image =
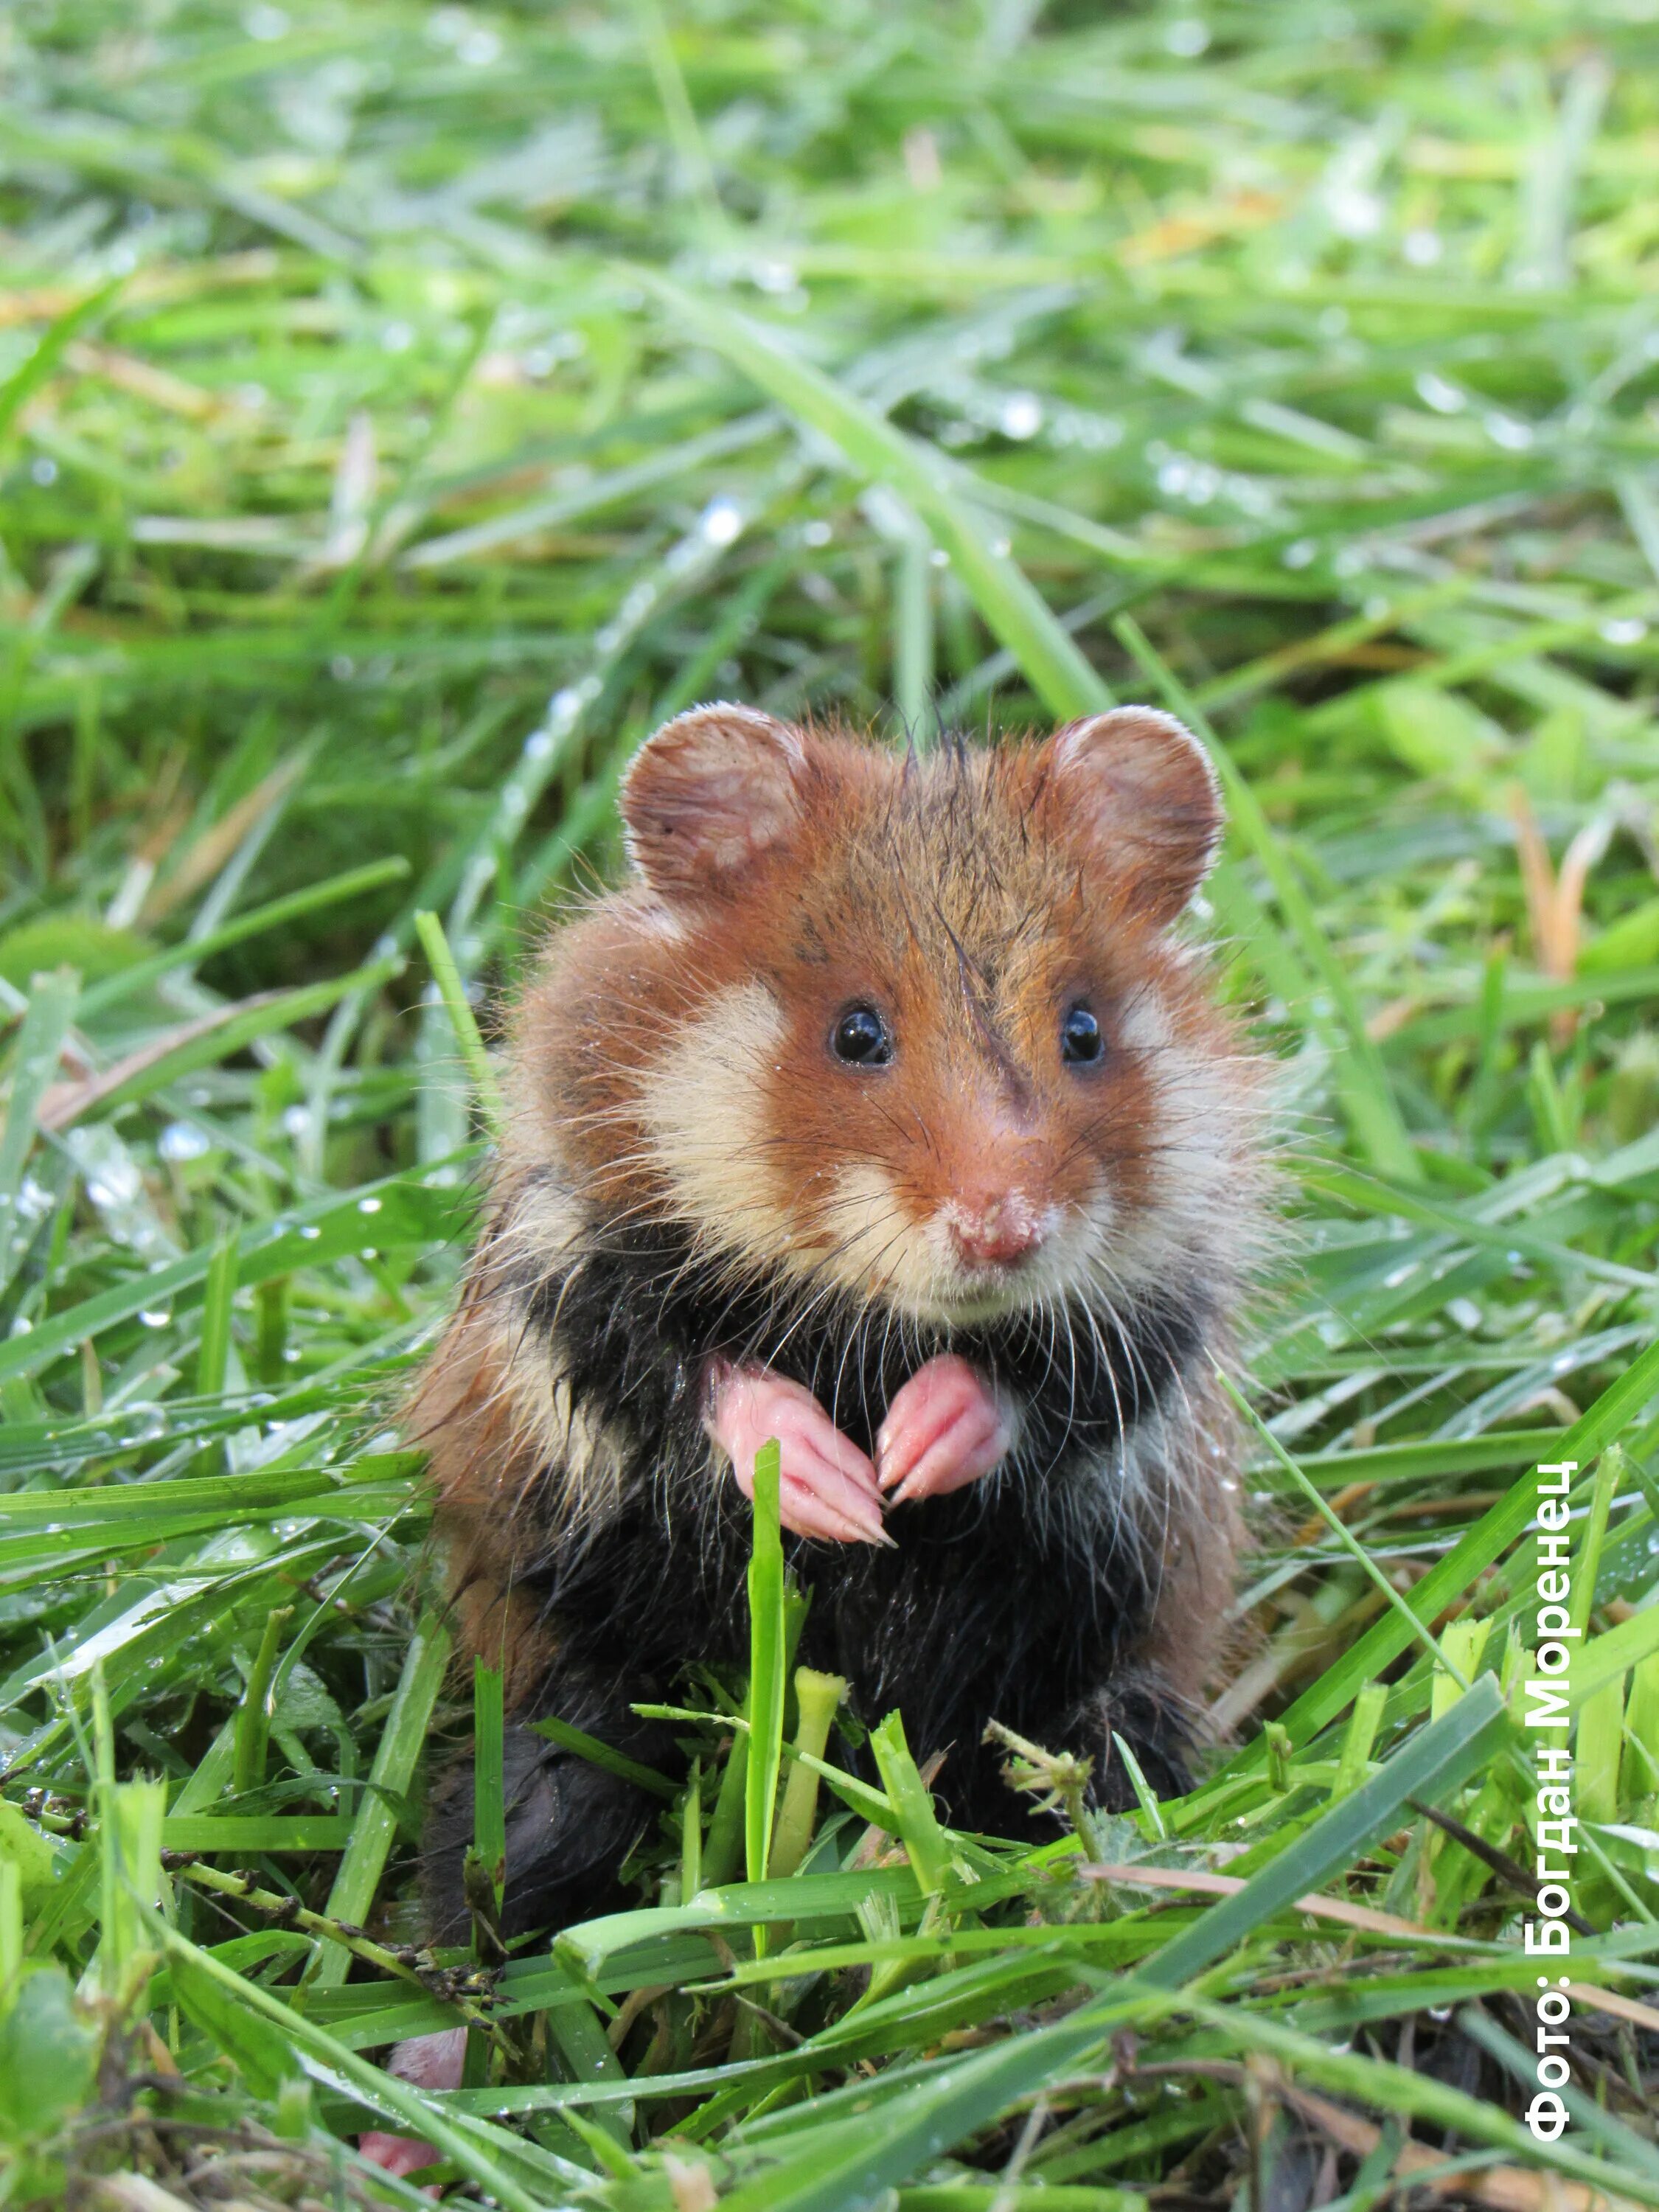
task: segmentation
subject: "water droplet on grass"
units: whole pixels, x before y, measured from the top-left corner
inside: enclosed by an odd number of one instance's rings
[[[1170,21],[1164,29],[1163,41],[1165,51],[1181,59],[1196,58],[1206,51],[1211,42],[1211,33],[1208,25],[1198,17],[1177,17]]]
[[[1463,411],[1467,405],[1467,397],[1462,390],[1432,370],[1424,370],[1415,378],[1415,390],[1423,403],[1437,413],[1450,415]]]
[[[210,1149],[211,1139],[194,1124],[173,1121],[164,1128],[158,1141],[158,1150],[162,1159],[172,1164],[179,1164],[200,1158]]]
[[[1534,434],[1529,425],[1494,409],[1483,416],[1482,426],[1491,441],[1504,451],[1522,451],[1529,449],[1534,442]]]
[[[699,520],[698,533],[708,544],[720,548],[733,544],[744,527],[744,514],[735,501],[720,495],[709,501]]]
[[[1044,417],[1043,405],[1036,395],[1029,392],[1018,392],[1008,395],[1002,403],[997,416],[997,427],[1003,435],[1013,441],[1021,441],[1033,438],[1042,427]]]

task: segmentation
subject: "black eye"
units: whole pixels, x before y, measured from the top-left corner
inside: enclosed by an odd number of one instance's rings
[[[1065,1016],[1061,1028],[1061,1060],[1069,1064],[1086,1064],[1099,1061],[1103,1053],[1104,1042],[1097,1018],[1085,1006],[1079,1006],[1072,1008]]]
[[[831,1048],[836,1058],[848,1064],[861,1066],[878,1066],[886,1065],[892,1058],[892,1044],[881,1015],[867,1006],[856,1006],[840,1015],[830,1036]]]

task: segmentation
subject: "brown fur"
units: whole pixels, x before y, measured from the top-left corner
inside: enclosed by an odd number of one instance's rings
[[[708,708],[669,726],[635,763],[623,800],[639,878],[555,935],[510,1024],[510,1121],[497,1171],[495,1206],[459,1310],[416,1392],[412,1423],[431,1449],[464,1647],[509,1667],[508,1705],[521,1704],[552,1660],[556,1634],[515,1591],[527,1540],[593,1509],[607,1461],[604,1435],[580,1432],[513,1304],[494,1291],[623,1224],[674,1221],[710,1254],[810,1284],[825,1280],[901,1315],[961,1294],[941,1255],[939,1221],[1016,1186],[1057,1221],[1054,1299],[1070,1264],[1103,1300],[1133,1301],[1183,1269],[1200,1280],[1217,1343],[1247,1273],[1261,1195],[1255,1168],[1258,1075],[1234,1023],[1215,1008],[1201,964],[1168,931],[1211,859],[1220,824],[1213,784],[1195,748],[1164,718],[1130,709],[1033,744],[917,762],[837,732],[784,732],[749,709]],[[1186,1376],[1182,1404],[1158,1418],[1169,1477],[1148,1657],[1176,1697],[1196,1705],[1216,1653],[1239,1534],[1229,1422],[1204,1369]],[[874,1073],[838,1065],[825,1042],[840,1009],[857,1000],[893,1011],[895,1062]],[[1101,1073],[1080,1077],[1058,1060],[1057,1010],[1086,997],[1108,1040]]]

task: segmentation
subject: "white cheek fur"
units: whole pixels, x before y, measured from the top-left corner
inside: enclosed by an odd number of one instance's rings
[[[771,1194],[764,1166],[767,1137],[763,1100],[754,1072],[778,1061],[786,1029],[777,1002],[761,984],[750,982],[716,993],[684,1028],[674,1043],[639,1084],[638,1104],[656,1169],[671,1192],[678,1214],[708,1245],[728,1247],[734,1242],[753,1257],[776,1262],[788,1259],[793,1241],[787,1213]]]
[[[1236,1061],[1194,1047],[1181,1036],[1162,998],[1150,987],[1136,994],[1126,1012],[1120,1035],[1126,1048],[1140,1054],[1152,1093],[1146,1116],[1150,1152],[1146,1200],[1130,1215],[1112,1207],[1109,1191],[1088,1206],[1102,1281],[1130,1292],[1148,1291],[1197,1269],[1206,1279],[1235,1279],[1251,1261],[1259,1194],[1255,1156],[1260,1120],[1247,1070]]]

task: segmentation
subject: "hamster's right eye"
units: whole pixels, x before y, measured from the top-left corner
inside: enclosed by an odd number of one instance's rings
[[[839,1017],[831,1033],[830,1043],[835,1057],[849,1065],[866,1067],[885,1066],[892,1058],[892,1043],[884,1022],[873,1007],[860,1005],[848,1009]]]

